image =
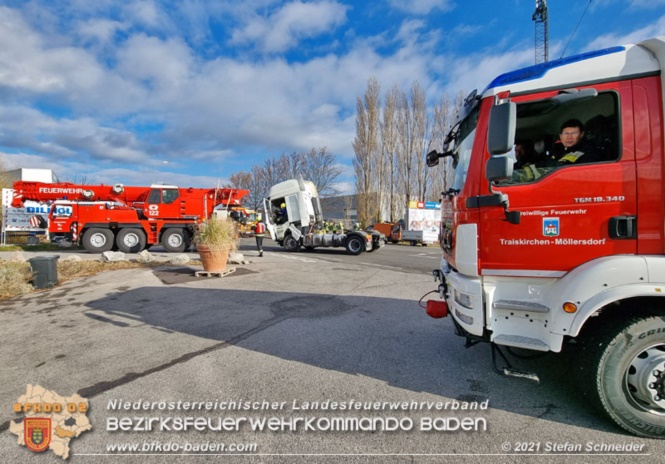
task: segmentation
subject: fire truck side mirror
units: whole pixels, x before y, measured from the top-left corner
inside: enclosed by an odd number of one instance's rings
[[[504,154],[503,156],[493,156],[488,159],[486,166],[486,178],[491,182],[499,182],[511,178],[513,171],[513,160]]]
[[[431,150],[426,156],[426,163],[428,167],[433,167],[438,165],[439,163],[439,153],[435,150]]]
[[[516,105],[512,102],[505,102],[492,107],[490,112],[487,144],[488,142],[488,150],[491,155],[499,155],[504,154],[510,151],[514,145],[516,126]]]
[[[451,151],[444,150],[444,152],[438,152],[435,150],[431,150],[426,156],[426,163],[428,167],[433,167],[439,165],[439,158],[444,158],[450,156],[454,156],[453,152]]]

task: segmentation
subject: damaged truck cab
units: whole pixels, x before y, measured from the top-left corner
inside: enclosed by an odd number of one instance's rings
[[[273,240],[289,252],[299,251],[303,247],[308,250],[320,247],[343,247],[349,255],[358,255],[366,251],[371,252],[385,245],[386,237],[378,232],[339,230],[335,233],[330,233],[324,230],[323,223],[323,214],[317,189],[313,182],[304,180],[300,178],[287,180],[271,187],[268,198],[264,199],[264,208],[267,228]]]

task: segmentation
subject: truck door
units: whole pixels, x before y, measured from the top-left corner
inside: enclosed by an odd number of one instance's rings
[[[181,217],[180,210],[179,192],[178,188],[152,188],[146,202],[145,215],[149,218],[171,218],[173,219]]]
[[[532,141],[544,134],[555,140],[561,133],[561,124],[574,117],[584,123],[584,141],[600,154],[596,162],[547,167],[538,161],[515,170],[511,179],[496,185],[495,190],[507,195],[509,200],[509,210],[521,212],[520,224],[512,224],[507,221],[503,209],[496,207],[480,207],[480,242],[479,257],[484,275],[499,275],[547,277],[557,277],[592,259],[615,254],[633,254],[637,252],[636,227],[637,201],[636,170],[634,156],[632,94],[630,82],[597,86],[598,95],[587,101],[558,106],[539,95],[512,100],[517,104],[517,127],[516,140]],[[548,148],[553,151],[561,148],[556,143]],[[605,127],[595,127],[601,120]]]
[[[272,222],[271,211],[271,205],[269,199],[265,198],[263,200],[263,207],[264,213],[263,215],[266,226],[266,228],[270,234],[272,240],[276,242],[276,225]]]

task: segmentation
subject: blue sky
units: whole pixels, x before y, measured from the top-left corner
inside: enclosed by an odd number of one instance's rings
[[[379,0],[369,1],[329,0],[316,1],[230,0],[68,0],[0,1],[0,154],[8,168],[52,168],[62,180],[85,180],[89,183],[146,185],[154,181],[209,188],[271,156],[325,146],[336,155],[345,172],[339,186],[344,192],[352,192],[352,164],[356,98],[364,93],[369,77],[377,77],[383,93],[397,83],[406,91],[416,79],[426,90],[429,101],[438,101],[443,95],[483,88],[497,74],[534,63],[534,0]],[[566,56],[593,49],[627,43],[665,34],[665,0],[549,0],[550,59]],[[588,8],[572,40],[571,34]]]

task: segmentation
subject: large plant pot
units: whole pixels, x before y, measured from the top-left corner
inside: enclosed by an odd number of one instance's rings
[[[225,270],[227,265],[230,249],[227,247],[222,248],[212,247],[205,245],[198,244],[196,247],[201,259],[203,265],[204,271],[211,272],[221,272]]]

